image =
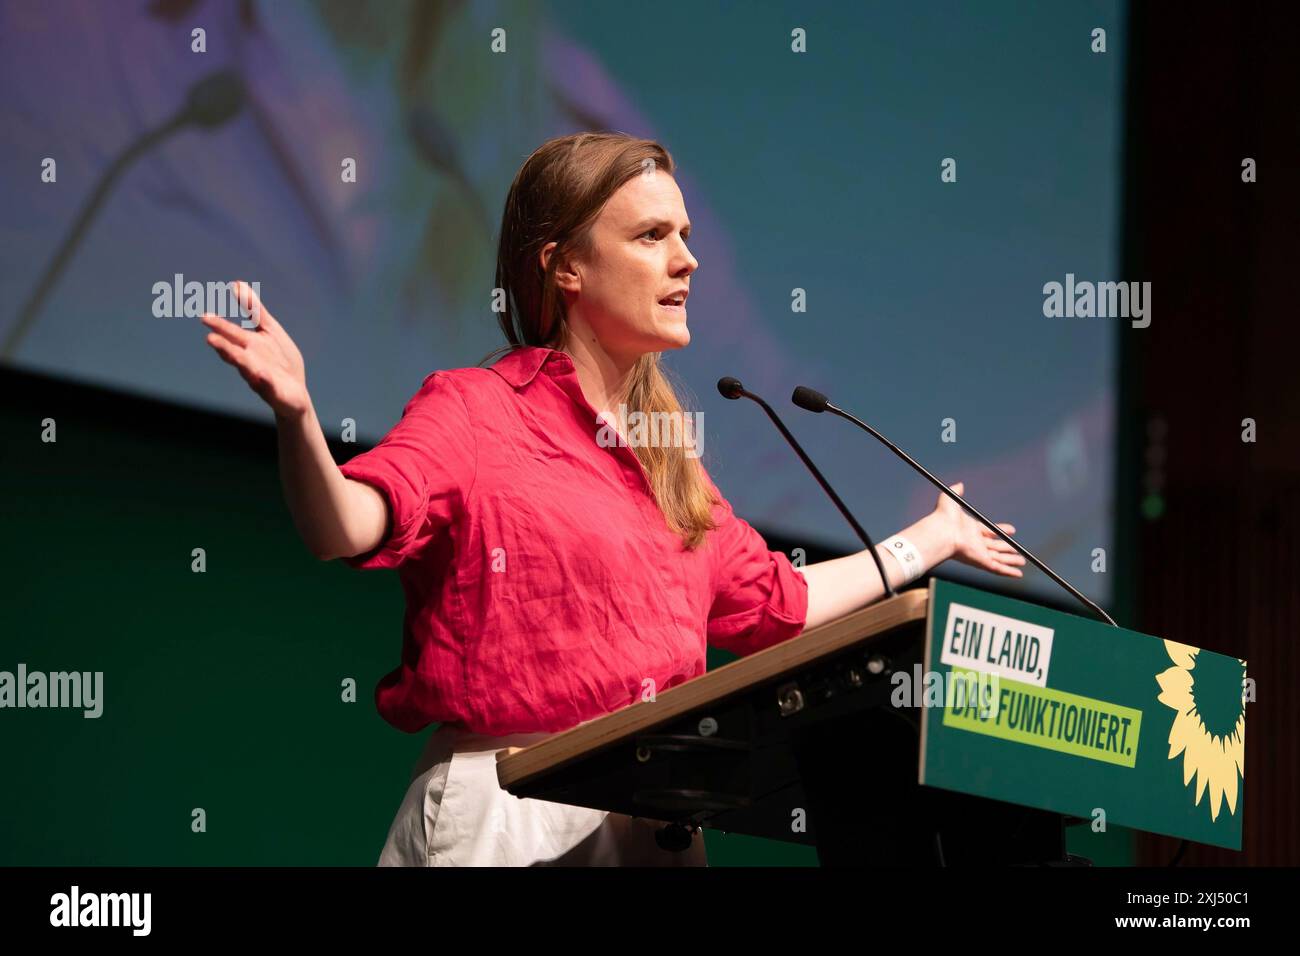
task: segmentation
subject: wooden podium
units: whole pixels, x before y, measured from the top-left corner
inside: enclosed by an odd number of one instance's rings
[[[891,706],[891,675],[924,665],[929,590],[915,588],[656,695],[655,701],[640,702],[524,748],[511,748],[498,754],[498,779],[514,795],[607,810],[682,825],[665,831],[682,838],[697,826],[816,846],[821,865],[1066,864],[1062,814],[919,785],[920,708]]]

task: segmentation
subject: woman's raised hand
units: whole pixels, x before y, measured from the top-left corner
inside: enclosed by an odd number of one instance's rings
[[[206,312],[200,320],[212,330],[205,339],[224,361],[234,366],[253,391],[266,402],[280,419],[294,418],[306,413],[311,404],[305,381],[305,367],[300,351],[282,327],[263,305],[248,283],[240,281],[234,284],[235,293],[243,309],[257,325],[247,330],[238,323]]]

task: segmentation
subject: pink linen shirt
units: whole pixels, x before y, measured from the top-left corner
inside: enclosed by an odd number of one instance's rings
[[[774,552],[719,494],[713,517],[719,524],[693,552],[668,527],[634,451],[626,446],[603,447],[596,439],[602,422],[584,396],[571,357],[558,350],[520,346],[490,367],[433,372],[407,404],[401,419],[378,445],[340,466],[344,476],[375,486],[389,502],[391,521],[377,549],[343,560],[357,568],[397,568],[406,599],[401,664],[376,687],[377,710],[394,727],[413,733],[433,722],[452,722],[484,735],[559,731],[640,700],[646,687],[660,692],[706,672],[706,643],[744,655],[797,636],[807,620],[807,583],[782,552]]]

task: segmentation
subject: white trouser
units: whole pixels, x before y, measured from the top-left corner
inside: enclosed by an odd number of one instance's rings
[[[496,737],[474,734],[445,723],[433,731],[413,772],[410,786],[391,826],[378,866],[706,866],[703,832],[696,831],[689,849],[679,852],[660,849],[654,834],[666,824],[660,821],[511,795],[500,787],[496,774],[496,752],[509,746],[526,746],[553,735],[544,733]]]

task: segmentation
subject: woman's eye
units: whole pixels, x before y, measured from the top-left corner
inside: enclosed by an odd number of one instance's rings
[[[642,239],[648,236],[659,239],[659,229],[647,229],[636,238]],[[682,235],[681,240],[683,242],[690,242],[690,235]]]

